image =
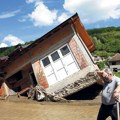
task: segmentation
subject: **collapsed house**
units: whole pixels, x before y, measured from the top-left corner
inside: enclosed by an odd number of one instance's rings
[[[13,95],[17,93],[21,94],[28,90],[31,86],[35,87],[34,86],[38,85],[42,86],[48,93],[60,94],[58,95],[64,97],[71,94],[95,83],[96,82],[94,74],[90,74],[93,73],[97,68],[97,67],[94,63],[91,53],[93,50],[94,52],[95,47],[92,41],[81,22],[80,21],[78,14],[77,13],[71,17],[61,24],[40,38],[39,38],[29,45],[24,47],[20,46],[12,53],[8,56],[9,58],[2,64],[0,64],[0,68],[6,73],[4,77],[2,79],[3,83],[0,90],[0,95]],[[4,92],[3,90],[4,87]]]

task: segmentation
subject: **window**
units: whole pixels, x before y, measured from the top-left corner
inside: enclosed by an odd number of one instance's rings
[[[23,78],[22,73],[22,71],[20,71],[16,73],[7,79],[7,81],[11,84],[16,82],[22,79]]]
[[[51,55],[52,60],[54,61],[60,58],[60,57],[57,51],[55,52]]]
[[[20,71],[16,73],[10,77],[11,81],[12,79],[18,81],[22,79],[23,78],[22,73],[22,71]]]
[[[48,57],[46,57],[46,58],[42,60],[44,67],[50,64],[50,61]]]
[[[14,76],[18,82],[20,80],[23,78],[22,73],[22,71],[17,72]]]
[[[67,46],[68,45],[65,46],[62,48],[60,50],[63,56],[64,56],[70,52]]]

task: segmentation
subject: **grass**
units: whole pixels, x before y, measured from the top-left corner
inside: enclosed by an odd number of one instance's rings
[[[120,72],[114,72],[114,74],[118,77],[120,77]]]

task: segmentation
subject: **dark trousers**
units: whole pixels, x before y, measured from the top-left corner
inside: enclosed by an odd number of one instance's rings
[[[115,104],[111,105],[107,105],[101,104],[101,106],[99,110],[98,117],[97,115],[97,120],[106,120],[109,116],[113,119],[111,120],[118,120],[117,117],[117,105]]]

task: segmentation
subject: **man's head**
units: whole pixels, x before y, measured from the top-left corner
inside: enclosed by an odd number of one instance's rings
[[[110,75],[113,75],[113,71],[111,69],[107,68],[103,70],[105,71],[103,72],[105,72]]]
[[[109,82],[113,80],[112,79],[113,73],[111,69],[107,68],[102,71],[99,71],[98,74],[102,77],[105,82]]]

